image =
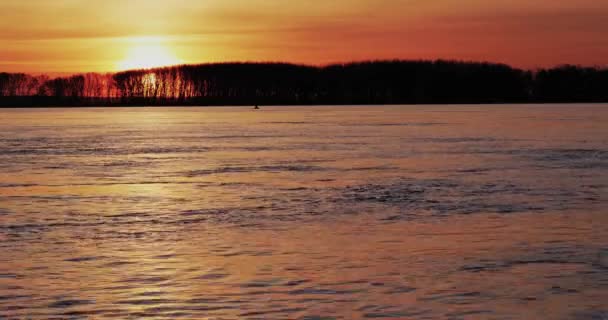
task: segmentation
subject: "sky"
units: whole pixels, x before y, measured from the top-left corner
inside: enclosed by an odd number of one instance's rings
[[[187,63],[201,63],[227,61],[278,61],[319,65],[331,63],[375,59],[452,59],[500,62],[523,68],[549,67],[561,64],[608,65],[608,1],[604,0],[307,0],[303,1],[261,0],[0,0],[0,71],[35,73],[107,72],[132,68]]]

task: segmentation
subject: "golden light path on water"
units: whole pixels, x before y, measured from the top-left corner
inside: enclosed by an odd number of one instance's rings
[[[608,193],[607,106],[548,105],[540,106],[422,106],[298,107],[182,108],[0,109],[0,318],[203,319],[600,319],[608,314]]]

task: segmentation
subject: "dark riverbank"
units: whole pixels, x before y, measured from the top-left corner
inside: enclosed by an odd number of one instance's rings
[[[279,63],[232,63],[188,65],[104,74],[92,73],[52,79],[46,76],[0,73],[0,107],[93,106],[179,106],[258,105],[367,105],[390,104],[483,104],[506,103],[591,103],[608,102],[608,69],[602,68],[567,66],[538,70],[522,70],[501,64],[470,62],[440,61],[379,61],[332,65],[320,67]]]

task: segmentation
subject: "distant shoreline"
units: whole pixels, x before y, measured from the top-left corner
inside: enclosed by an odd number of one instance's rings
[[[507,65],[482,62],[385,60],[330,65],[321,67],[283,63],[222,63],[178,66],[136,70],[105,74],[91,73],[51,79],[45,75],[35,76],[19,73],[0,73],[0,107],[56,107],[115,106],[199,106],[338,105],[393,105],[486,104],[567,103],[597,103],[608,102],[608,69],[596,67],[564,66],[533,71],[517,69]]]
[[[342,107],[346,108],[351,107],[447,107],[451,106],[456,107],[479,106],[512,107],[528,106],[532,107],[553,106],[570,106],[574,105],[587,106],[604,106],[608,107],[608,102],[557,102],[541,103],[523,102],[521,103],[456,103],[434,104],[341,104],[299,105],[290,104],[280,105],[259,105],[261,111],[265,108],[286,108],[309,107],[313,108],[334,107]],[[178,108],[182,109],[193,108],[230,108],[253,109],[254,105],[106,105],[54,105],[52,106],[0,106],[0,109],[103,109],[108,109],[131,108],[135,109],[154,108]]]

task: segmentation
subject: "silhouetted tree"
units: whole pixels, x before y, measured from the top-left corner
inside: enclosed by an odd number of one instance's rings
[[[0,105],[82,105],[176,105],[285,104],[416,104],[439,103],[509,103],[532,102],[608,102],[608,70],[600,68],[588,68],[573,66],[564,66],[532,72],[513,68],[503,64],[449,61],[415,61],[387,60],[328,65],[321,67],[280,63],[225,63],[190,65],[126,71],[112,74],[89,73],[81,75],[51,79],[45,76],[35,77],[20,73],[0,73]]]
[[[538,101],[555,102],[604,102],[608,101],[608,69],[601,69],[566,65],[555,68],[539,70],[536,74],[534,82],[533,93],[534,98]]]

